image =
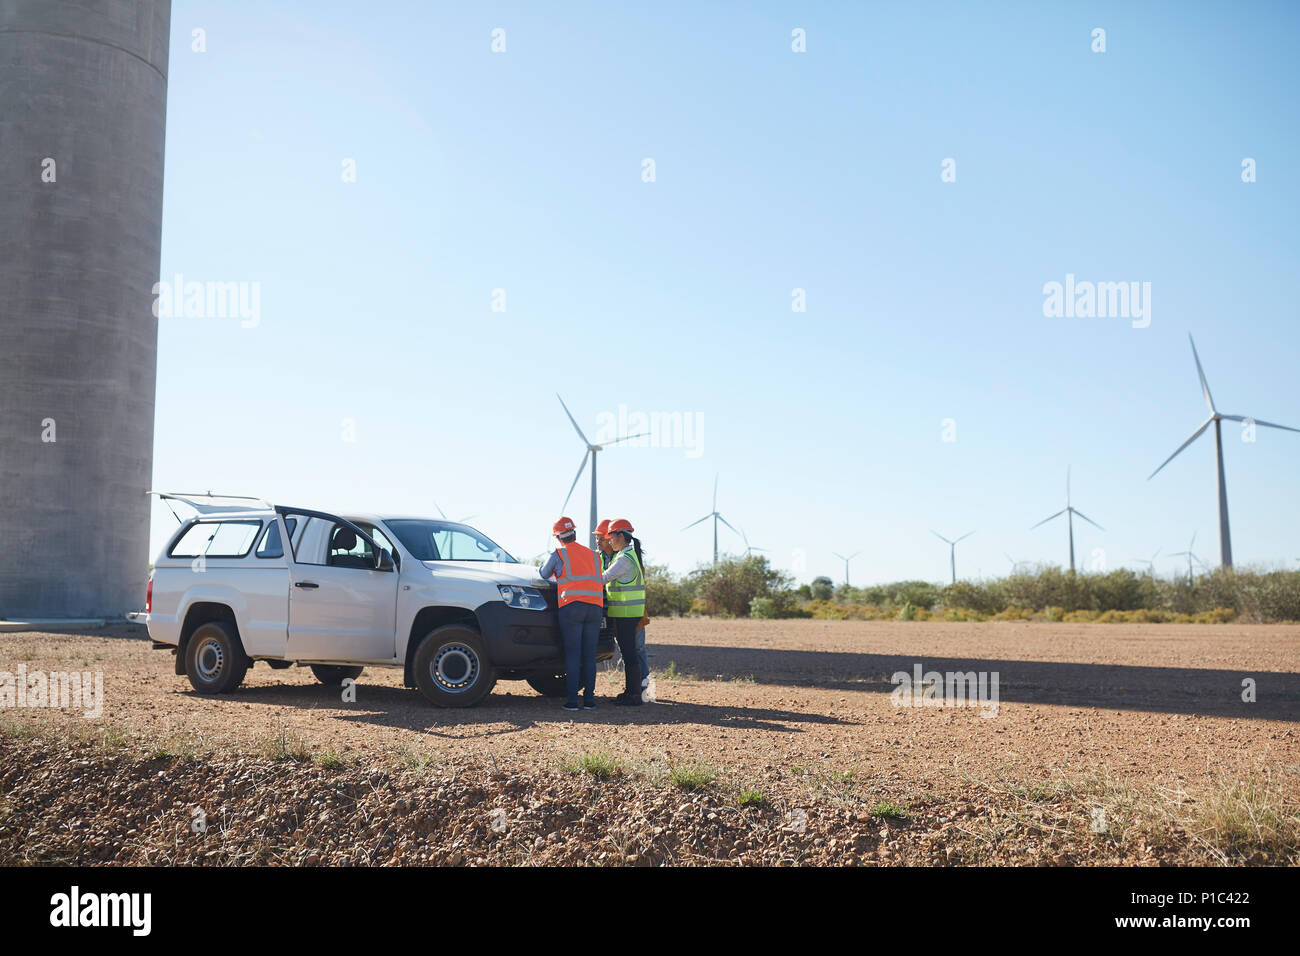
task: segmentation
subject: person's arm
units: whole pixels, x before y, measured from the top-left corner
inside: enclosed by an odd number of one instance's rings
[[[617,580],[625,575],[632,567],[630,562],[626,555],[620,553],[614,559],[608,568],[602,575],[602,580],[606,583]]]
[[[558,572],[560,565],[558,557],[558,552],[553,551],[547,560],[539,570],[539,575],[544,579],[549,579]]]

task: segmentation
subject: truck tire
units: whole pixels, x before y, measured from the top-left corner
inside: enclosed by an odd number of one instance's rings
[[[241,684],[248,667],[248,660],[240,642],[229,625],[218,620],[199,625],[186,643],[185,667],[186,673],[194,689],[202,694],[219,694],[232,692]]]
[[[433,704],[448,707],[466,707],[475,705],[492,691],[496,678],[482,638],[476,631],[463,625],[449,624],[434,629],[418,644],[413,661],[413,670],[418,689]]]
[[[340,686],[344,680],[349,678],[356,680],[363,671],[363,667],[359,666],[327,665],[310,665],[311,670],[319,682],[328,686]]]
[[[526,682],[536,691],[546,697],[562,697],[567,695],[567,684],[565,675],[532,674],[526,678]]]

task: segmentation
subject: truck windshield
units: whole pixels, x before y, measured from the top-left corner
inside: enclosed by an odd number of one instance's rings
[[[419,561],[472,561],[518,563],[515,558],[494,542],[471,527],[454,522],[425,519],[397,519],[384,522],[407,550]]]

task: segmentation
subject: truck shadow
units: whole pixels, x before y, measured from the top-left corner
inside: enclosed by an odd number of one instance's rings
[[[557,722],[654,725],[708,724],[720,727],[780,733],[802,733],[805,725],[854,725],[858,722],[818,713],[758,707],[725,706],[664,700],[637,708],[616,707],[611,698],[598,698],[596,711],[563,712],[560,700],[524,692],[519,694],[509,693],[509,685],[500,684],[488,698],[472,708],[440,708],[426,702],[417,691],[383,685],[366,685],[364,675],[357,684],[357,704],[340,703],[337,691],[320,685],[298,684],[241,686],[234,699],[255,705],[322,710],[322,718],[414,731],[429,735],[461,738],[498,736]],[[466,733],[466,728],[480,727],[480,733]]]
[[[890,677],[899,671],[912,676],[917,663],[924,672],[998,674],[999,701],[1192,715],[1300,721],[1300,673],[1038,661],[756,648],[742,648],[708,645],[654,644],[652,650],[655,664],[674,663],[678,671],[706,680],[751,680],[758,684],[821,688],[829,690],[889,693],[897,689]],[[1255,701],[1242,700],[1245,679],[1254,681]]]

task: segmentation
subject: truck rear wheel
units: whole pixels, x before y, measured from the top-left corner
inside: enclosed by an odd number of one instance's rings
[[[312,672],[321,683],[330,686],[340,686],[345,679],[356,680],[363,671],[363,667],[357,666],[329,665],[310,665]]]
[[[200,625],[190,637],[186,645],[185,671],[194,689],[202,694],[218,694],[231,692],[237,688],[246,674],[248,662],[241,644],[228,624],[214,621]]]
[[[420,642],[413,660],[413,672],[420,692],[430,701],[440,706],[466,707],[475,705],[492,691],[496,678],[482,638],[476,631],[462,625],[450,624],[434,629]]]
[[[532,674],[526,678],[527,683],[536,691],[546,697],[561,697],[567,695],[567,684],[565,675]]]

